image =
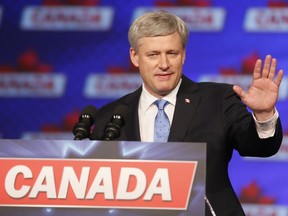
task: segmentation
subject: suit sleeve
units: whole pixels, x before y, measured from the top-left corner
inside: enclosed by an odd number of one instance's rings
[[[263,139],[259,138],[256,128],[255,122],[251,114],[248,110],[246,106],[242,103],[240,99],[236,94],[231,87],[227,89],[225,95],[224,93],[222,108],[223,106],[223,123],[228,135],[228,143],[231,143],[233,149],[237,150],[241,156],[269,157],[277,153],[281,145],[283,136],[282,132],[282,128],[280,118],[278,118],[275,132],[274,136],[269,138]]]

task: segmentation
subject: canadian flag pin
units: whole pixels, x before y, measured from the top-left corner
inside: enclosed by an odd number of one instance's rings
[[[185,103],[191,104],[190,103],[190,99],[186,98],[185,99]]]

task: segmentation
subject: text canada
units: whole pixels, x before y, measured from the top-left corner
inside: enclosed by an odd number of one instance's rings
[[[5,189],[7,193],[11,198],[18,199],[24,198],[35,199],[40,193],[45,195],[48,199],[66,199],[69,191],[71,197],[71,190],[72,190],[76,199],[86,200],[97,199],[97,195],[99,194],[107,200],[133,200],[137,199],[152,200],[154,195],[160,196],[163,201],[172,201],[172,197],[170,188],[169,173],[167,168],[156,168],[154,174],[148,181],[144,171],[138,168],[130,167],[121,167],[120,170],[119,177],[115,178],[110,167],[100,167],[95,174],[91,174],[92,167],[85,166],[81,167],[81,172],[77,174],[72,166],[64,166],[61,175],[57,177],[53,166],[43,166],[38,174],[34,175],[32,170],[28,166],[22,165],[17,165],[9,169],[5,178]]]

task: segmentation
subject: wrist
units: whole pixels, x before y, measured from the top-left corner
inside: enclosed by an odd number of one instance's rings
[[[274,116],[275,112],[275,111],[274,107],[272,110],[268,111],[253,111],[254,117],[255,115],[256,120],[261,122],[262,121],[266,121],[270,119]]]

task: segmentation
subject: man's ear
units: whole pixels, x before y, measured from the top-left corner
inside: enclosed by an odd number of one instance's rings
[[[136,51],[131,47],[130,50],[130,58],[132,62],[135,67],[139,67],[138,59],[138,55]]]

